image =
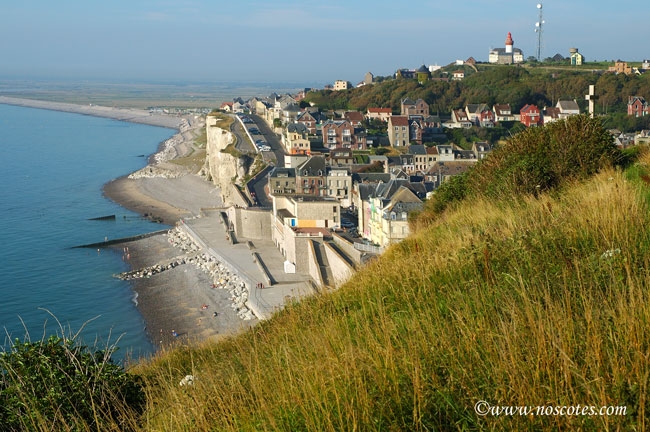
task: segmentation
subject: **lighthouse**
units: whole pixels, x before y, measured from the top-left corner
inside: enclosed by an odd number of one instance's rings
[[[505,53],[508,54],[513,54],[513,48],[514,44],[511,33],[509,32],[508,31],[507,37],[505,41]]]
[[[489,63],[500,64],[514,64],[523,63],[524,61],[523,53],[521,49],[514,47],[514,43],[511,32],[508,32],[505,42],[505,48],[495,48],[490,50],[488,59]]]

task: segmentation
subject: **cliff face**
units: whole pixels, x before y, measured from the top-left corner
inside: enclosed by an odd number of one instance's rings
[[[240,185],[250,169],[252,162],[250,157],[241,153],[235,148],[236,138],[230,131],[221,128],[217,125],[222,122],[214,117],[208,116],[206,120],[207,146],[206,144],[206,160],[202,171],[203,175],[217,187],[219,188],[225,205],[230,205],[241,202],[235,195],[234,184]]]

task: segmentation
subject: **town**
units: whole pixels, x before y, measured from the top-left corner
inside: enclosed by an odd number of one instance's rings
[[[531,128],[583,114],[594,115],[594,104],[598,98],[593,85],[584,89],[583,98],[587,107],[582,110],[576,99],[560,99],[552,106],[538,106],[528,103],[515,110],[508,99],[489,105],[481,101],[454,108],[445,114],[437,113],[425,100],[402,95],[398,111],[386,106],[368,106],[364,111],[345,109],[323,109],[309,99],[314,92],[329,95],[342,94],[356,88],[378,85],[388,80],[421,83],[432,80],[460,81],[465,79],[462,66],[478,71],[476,62],[470,58],[444,68],[423,66],[416,70],[398,69],[392,77],[376,79],[370,71],[356,87],[341,79],[321,90],[304,89],[294,94],[272,94],[266,98],[236,99],[222,104],[219,111],[235,118],[229,130],[237,137],[237,153],[254,155],[263,161],[245,182],[236,187],[227,216],[231,237],[272,239],[285,258],[285,272],[310,274],[318,286],[337,286],[346,281],[357,266],[410,235],[409,219],[423,209],[423,203],[450,177],[462,174],[487,156],[501,140],[490,139],[459,143],[449,139],[451,130],[494,130],[503,125],[508,125],[504,132],[511,135],[522,128]],[[489,64],[494,67],[517,68],[523,61],[521,50],[512,47],[512,36],[508,32],[505,49],[491,50]],[[613,128],[610,132],[620,148],[650,143],[650,130],[645,129],[629,134]],[[650,107],[644,96],[629,94],[627,116],[649,119]],[[634,69],[620,60],[601,74],[642,75],[650,68],[649,61]],[[568,58],[558,55],[552,60],[575,66],[584,64],[584,57],[573,47]],[[251,217],[251,212],[271,212],[271,217]],[[217,121],[213,118],[206,127],[216,127]],[[255,229],[247,222],[255,220]]]

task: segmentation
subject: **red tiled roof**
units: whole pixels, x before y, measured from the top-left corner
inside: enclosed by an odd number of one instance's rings
[[[389,121],[391,122],[392,126],[409,126],[408,120],[408,116],[391,116]]]
[[[392,109],[390,108],[368,108],[368,112],[371,113],[392,113]]]

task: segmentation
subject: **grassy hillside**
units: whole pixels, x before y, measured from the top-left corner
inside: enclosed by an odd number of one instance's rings
[[[415,233],[358,272],[339,290],[295,304],[245,334],[220,342],[169,350],[129,371],[144,382],[148,404],[138,426],[145,431],[193,431],[484,430],[646,430],[649,407],[648,394],[650,331],[650,232],[650,156],[641,156],[638,162],[625,169],[601,168],[589,176],[567,175],[561,182],[556,176],[559,157],[542,159],[553,187],[528,195],[519,182],[512,188],[472,189],[471,198],[448,200],[445,210],[428,208],[415,223]],[[474,407],[481,401],[497,406],[583,407],[624,406],[626,415],[489,415],[479,416]],[[522,181],[525,172],[513,158],[504,158],[502,169],[478,168],[482,182],[509,182],[507,178],[486,178],[489,170],[502,177],[507,163],[518,169],[515,178]],[[551,132],[531,131],[510,145],[522,145],[538,135],[559,144],[561,136]],[[583,118],[573,124],[600,136],[602,131]],[[194,385],[178,384],[187,375],[194,375]],[[548,146],[554,152],[579,143]],[[611,153],[605,142],[594,139],[593,145],[603,144],[605,154]],[[567,152],[566,164],[576,164]]]
[[[475,198],[454,204],[436,217],[423,218],[416,233],[362,270],[340,290],[296,304],[246,334],[221,343],[168,351],[133,371],[146,379],[149,403],[143,426],[145,430],[448,430],[468,429],[523,430],[558,429],[645,429],[648,408],[648,360],[650,309],[648,301],[650,236],[646,229],[650,222],[647,185],[649,156],[625,171],[609,168],[590,178],[538,196]],[[477,416],[474,407],[481,399],[495,406],[626,406],[625,416],[493,416]],[[193,387],[178,385],[187,373],[196,377]]]

